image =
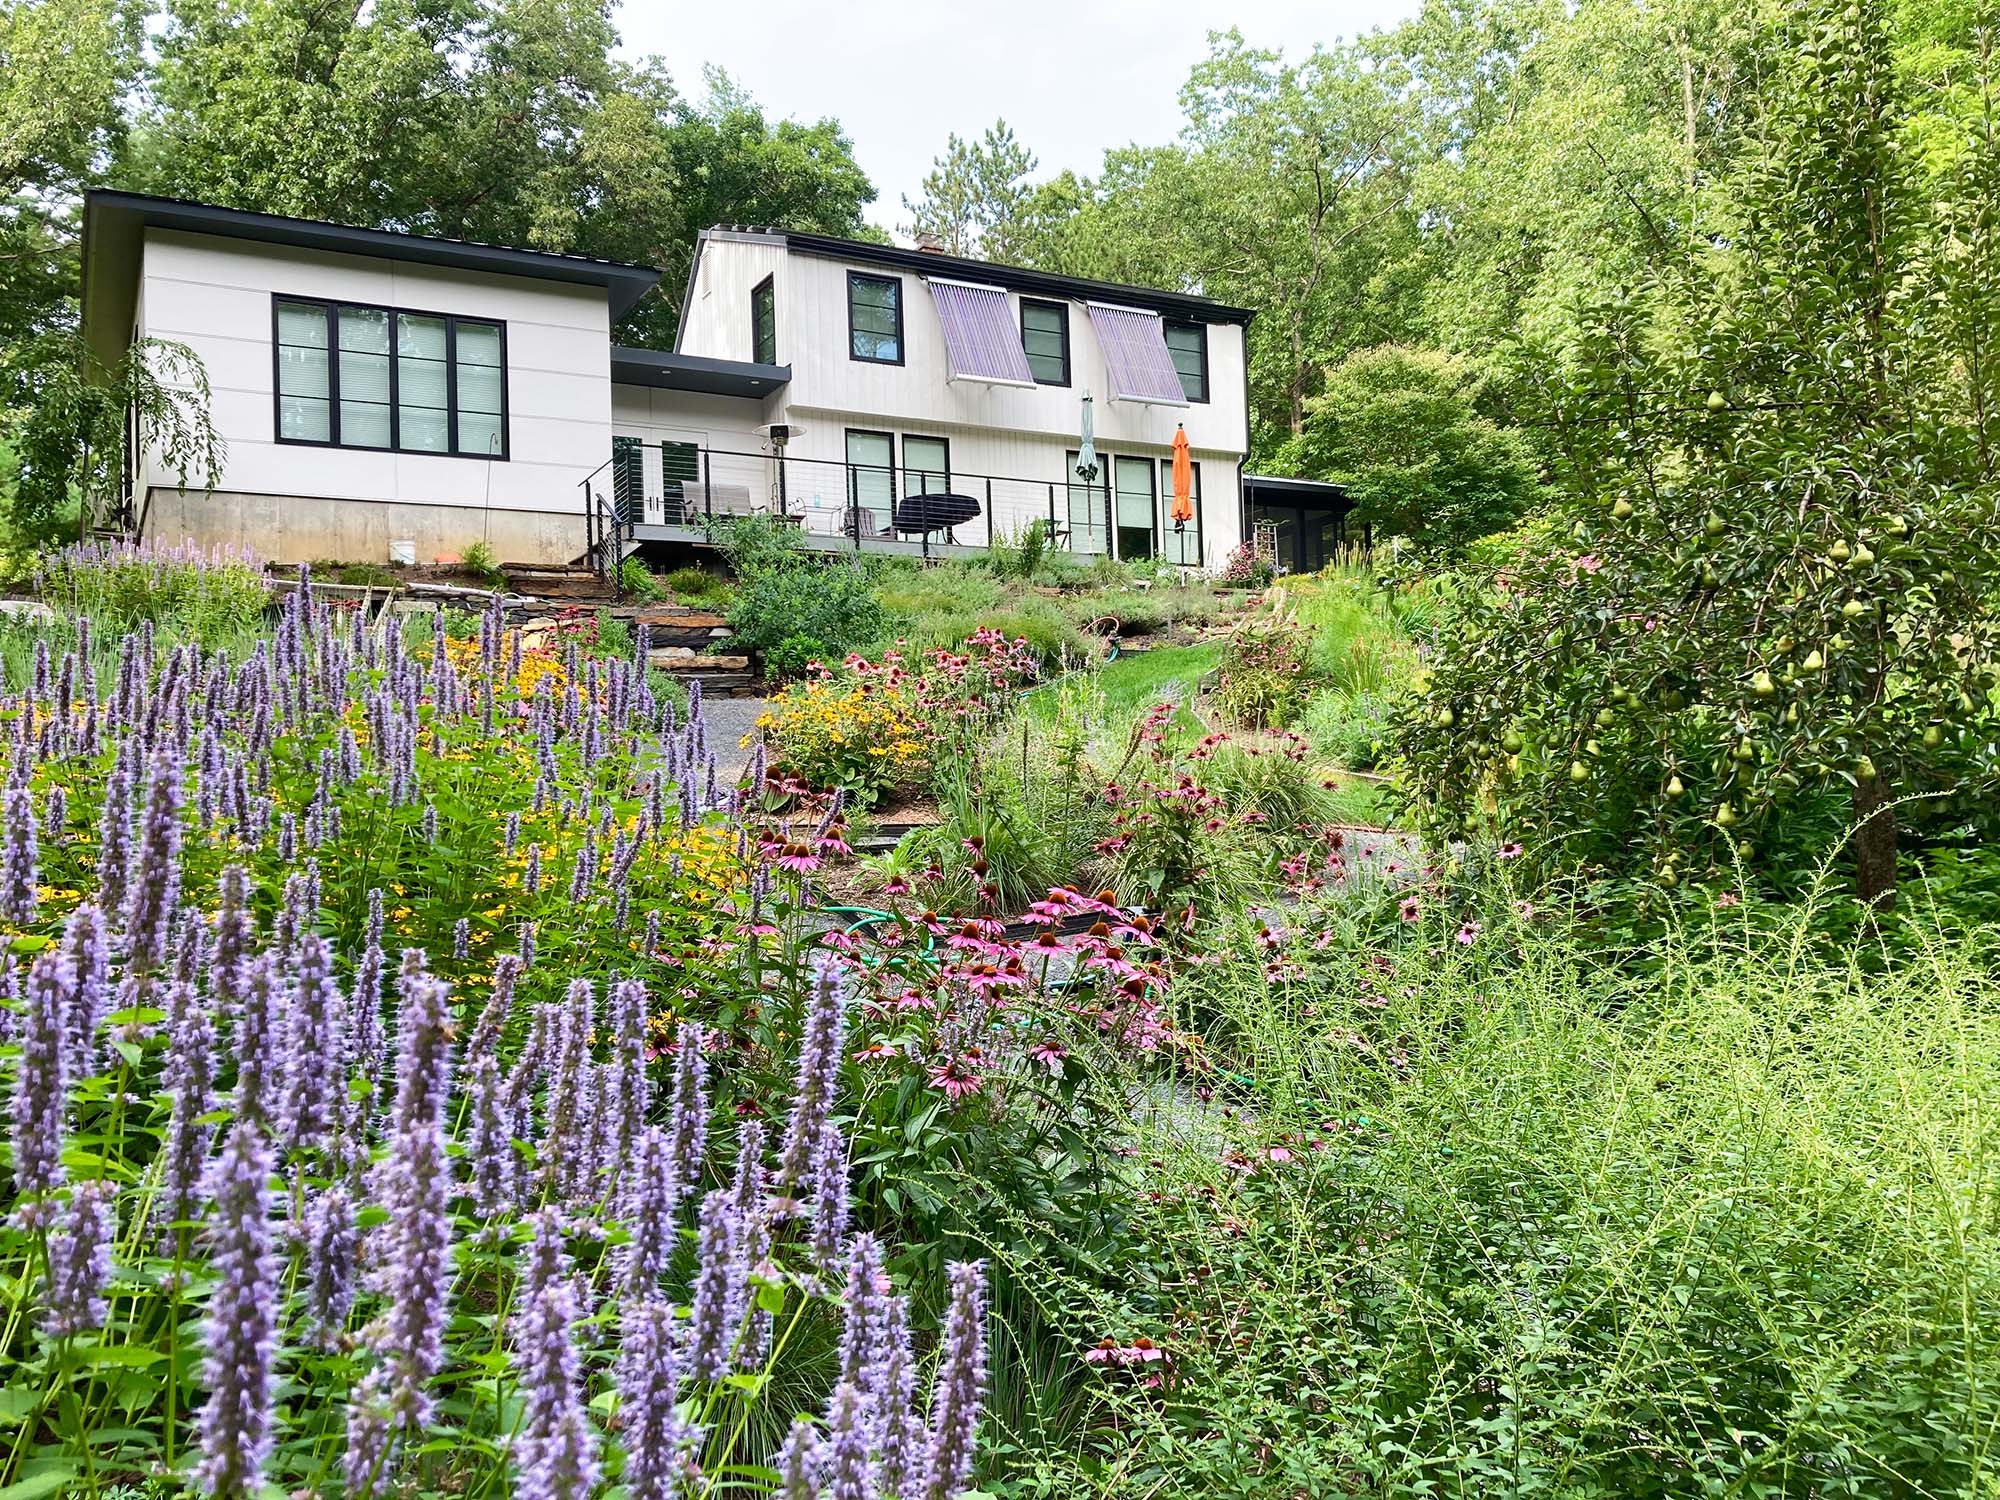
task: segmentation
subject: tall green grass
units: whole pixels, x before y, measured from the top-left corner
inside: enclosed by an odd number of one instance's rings
[[[1103,1379],[1093,1428],[1040,1492],[1090,1495],[1925,1496],[1992,1494],[2000,1476],[2000,986],[1978,947],[1938,936],[1906,953],[1825,949],[1810,914],[1677,931],[1648,975],[1604,971],[1582,944],[1491,912],[1469,947],[1456,942],[1461,912],[1428,914],[1387,943],[1349,911],[1278,913],[1296,933],[1284,952],[1303,972],[1274,978],[1248,917],[1209,940],[1226,959],[1190,970],[1176,996],[1207,1036],[1211,1101],[1185,1095],[1149,1113],[1141,1150],[1155,1257],[1150,1278],[1097,1301],[1094,1318],[1119,1339],[1149,1334],[1173,1353],[1165,1386]]]

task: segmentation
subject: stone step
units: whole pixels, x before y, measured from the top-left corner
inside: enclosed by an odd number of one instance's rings
[[[669,646],[648,651],[649,666],[666,671],[685,674],[718,673],[747,673],[750,665],[749,656],[716,654],[696,651],[690,648]]]

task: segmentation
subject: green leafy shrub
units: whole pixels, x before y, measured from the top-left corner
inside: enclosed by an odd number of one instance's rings
[[[881,638],[886,618],[865,565],[843,559],[824,561],[788,555],[781,562],[758,566],[744,573],[728,616],[731,633],[747,649],[767,653],[789,639],[800,638],[819,642],[834,661]]]
[[[620,585],[622,592],[642,604],[659,602],[671,597],[671,589],[636,557],[627,557],[620,566]]]
[[[1281,621],[1247,625],[1234,633],[1226,644],[1214,700],[1219,711],[1232,723],[1251,728],[1280,728],[1291,724],[1302,707],[1310,686],[1306,658],[1309,639],[1297,628]]]
[[[666,573],[660,580],[677,603],[694,607],[709,606],[725,610],[734,598],[734,589],[729,580],[697,566],[684,566]]]
[[[806,635],[791,635],[765,653],[765,669],[773,677],[786,678],[803,676],[813,664],[831,665],[841,658],[829,651],[824,642]]]
[[[498,564],[496,556],[490,544],[483,540],[476,540],[464,549],[460,565],[466,572],[477,578],[489,588],[505,587],[506,579]]]
[[[1388,698],[1376,693],[1335,687],[1317,690],[1307,701],[1298,725],[1317,754],[1349,769],[1373,770],[1392,731],[1393,717]]]

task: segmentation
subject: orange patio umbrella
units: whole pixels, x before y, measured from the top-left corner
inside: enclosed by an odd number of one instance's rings
[[[1172,445],[1172,474],[1173,500],[1169,516],[1178,528],[1195,519],[1192,501],[1192,470],[1188,440],[1183,426],[1178,426]]]

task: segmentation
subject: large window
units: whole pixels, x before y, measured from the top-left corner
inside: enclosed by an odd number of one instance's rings
[[[1185,398],[1191,403],[1205,403],[1209,400],[1206,325],[1166,322],[1162,325],[1164,338],[1178,373]]]
[[[950,492],[950,465],[948,439],[905,435],[902,440],[903,460],[903,495],[941,494]]]
[[[285,442],[504,459],[508,456],[504,324],[360,305],[282,298],[274,299],[276,439]]]
[[[640,437],[613,435],[612,499],[615,512],[621,521],[630,522],[643,519],[645,483],[645,443]]]
[[[661,445],[664,512],[665,519],[670,524],[684,522],[698,507],[688,501],[688,486],[693,485],[702,503],[706,503],[706,493],[700,489],[701,471],[700,451],[697,445],[689,442],[663,441]]]
[[[1107,521],[1108,507],[1106,476],[1103,470],[1104,458],[1100,454],[1098,477],[1087,485],[1076,473],[1078,450],[1069,450],[1066,455],[1068,544],[1071,552],[1101,556],[1108,551]]]
[[[1068,307],[1062,303],[1024,299],[1021,303],[1022,336],[1023,346],[1032,375],[1038,383],[1066,386],[1070,383],[1068,327]]]
[[[894,436],[887,432],[848,430],[846,434],[849,509],[841,525],[844,534],[863,538],[885,534],[891,525],[894,495]]]
[[[897,364],[903,363],[903,336],[900,280],[877,277],[849,271],[848,282],[850,353],[853,360]]]
[[[1114,460],[1116,541],[1116,555],[1121,561],[1153,557],[1154,553],[1156,507],[1155,461],[1143,458],[1118,457]]]
[[[1159,461],[1162,528],[1162,558],[1178,566],[1201,567],[1203,562],[1201,532],[1202,506],[1201,463],[1192,461],[1190,495],[1194,516],[1177,530],[1171,516],[1173,498],[1172,459]]]
[[[752,359],[756,362],[774,365],[777,361],[777,349],[774,280],[768,276],[753,289],[751,296],[752,330]]]

